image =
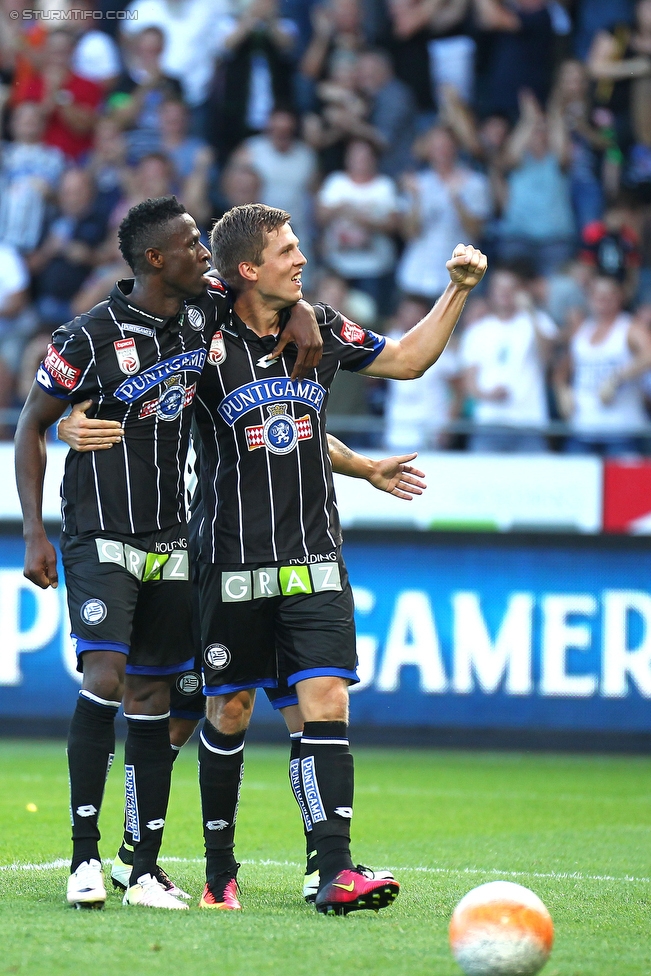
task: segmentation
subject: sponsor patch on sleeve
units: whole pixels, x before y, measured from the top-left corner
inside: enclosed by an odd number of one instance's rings
[[[50,375],[53,379],[67,390],[72,391],[78,383],[81,374],[81,370],[73,366],[64,359],[56,350],[51,343],[48,347],[47,355],[43,362],[43,367]]]
[[[351,321],[342,316],[342,321],[341,336],[344,341],[359,344],[363,344],[365,340],[365,333],[363,329]]]

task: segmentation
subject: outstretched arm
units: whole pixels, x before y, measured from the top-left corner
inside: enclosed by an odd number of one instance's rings
[[[15,439],[15,465],[17,486],[23,515],[23,533],[26,545],[24,575],[41,588],[56,587],[58,583],[55,551],[46,534],[42,519],[43,486],[46,464],[45,432],[59,418],[68,405],[66,401],[49,396],[35,383],[32,388],[19,418]]]
[[[416,452],[408,455],[391,457],[375,461],[353,451],[332,435],[328,434],[328,446],[333,469],[336,473],[366,480],[379,490],[384,491],[404,500],[412,500],[413,495],[420,495],[425,490],[424,473],[408,463],[417,457]]]
[[[398,341],[387,338],[383,349],[370,365],[360,371],[365,374],[396,379],[414,379],[420,377],[441,355],[459,318],[469,293],[482,278],[486,270],[487,260],[482,252],[471,245],[459,244],[455,249],[452,257],[446,264],[451,280],[444,293],[427,315]]]

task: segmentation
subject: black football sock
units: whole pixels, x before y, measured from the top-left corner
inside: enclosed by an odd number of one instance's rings
[[[72,873],[83,862],[94,858],[100,860],[98,845],[100,837],[98,821],[106,779],[115,754],[115,740],[114,721],[120,702],[105,701],[82,689],[79,695],[69,730],[67,750],[69,771],[73,850],[71,865]]]
[[[219,732],[206,718],[199,739],[199,777],[201,797],[203,826],[206,854],[206,877],[209,882],[228,872],[236,873],[237,865],[234,855],[234,839],[241,782],[244,768],[244,745],[246,730],[230,735]]]
[[[127,829],[126,812],[125,810],[125,817],[123,839],[121,846],[118,852],[118,856],[123,863],[129,865],[133,865],[133,854],[134,850],[133,837],[131,831]],[[171,745],[170,750],[170,756],[172,767],[178,756],[181,747],[177,746]]]
[[[317,853],[311,840],[312,826],[303,794],[302,780],[300,774],[300,757],[302,732],[290,733],[290,752],[289,775],[290,783],[301,814],[306,844],[306,875],[310,874],[318,869]]]
[[[342,870],[354,868],[350,853],[350,825],[352,814],[354,783],[353,758],[349,752],[348,729],[346,722],[306,722],[303,731],[300,756],[303,793],[312,827],[311,838],[318,853],[318,862],[321,888]]]
[[[126,715],[128,729],[125,750],[126,827],[133,837],[134,854],[130,885],[135,884],[140,876],[154,873],[161,844],[170,790],[171,772],[169,730],[169,714],[156,716]]]

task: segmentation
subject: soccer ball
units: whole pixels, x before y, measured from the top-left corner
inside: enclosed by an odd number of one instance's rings
[[[479,886],[465,895],[456,907],[450,923],[449,934],[452,953],[466,976],[532,976],[543,967],[549,956],[553,942],[554,932],[552,919],[545,905],[531,890],[512,882],[496,881]]]

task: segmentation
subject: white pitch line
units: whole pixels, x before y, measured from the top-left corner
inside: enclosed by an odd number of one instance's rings
[[[478,868],[457,869],[440,867],[416,866],[389,866],[389,870],[400,872],[412,872],[454,876],[479,875],[497,875],[504,878],[533,878],[563,881],[585,881],[651,884],[651,878],[630,876],[589,875],[578,872],[503,871],[498,869]],[[69,859],[60,858],[50,862],[38,863],[25,863],[15,862],[8,865],[0,865],[0,872],[14,872],[45,871],[69,867]],[[302,864],[298,862],[263,859],[241,860],[242,865],[302,868]],[[171,856],[160,858],[161,862],[183,864],[204,864],[204,858],[185,858]],[[112,864],[112,860],[106,859],[104,864]]]

